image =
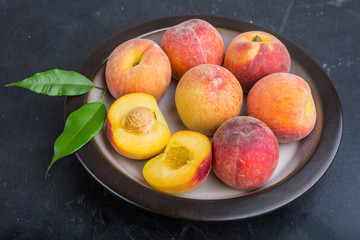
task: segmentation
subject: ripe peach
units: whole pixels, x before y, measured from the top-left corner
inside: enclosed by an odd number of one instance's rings
[[[211,64],[202,64],[191,69],[185,73],[178,83],[175,94],[175,102],[178,113],[182,121],[188,129],[201,132],[202,133],[209,136],[213,135],[217,128],[225,121],[240,114],[243,100],[243,93],[240,84],[232,74],[223,67]]]
[[[109,90],[113,97],[116,99],[123,95],[135,92],[143,92],[154,96],[158,100],[164,95],[171,81],[171,67],[169,59],[159,46],[154,41],[147,39],[131,39],[121,44],[113,50],[107,62],[105,71],[106,81]]]
[[[143,168],[143,175],[147,182],[155,189],[162,192],[177,194],[187,192],[193,189],[202,183],[208,175],[211,167],[212,156],[211,151],[211,144],[208,137],[200,133],[192,131],[179,131],[172,135],[163,153],[148,161]]]
[[[217,30],[209,23],[203,20],[197,19],[191,19],[169,28],[163,35],[160,45],[169,58],[171,63],[173,77],[178,80],[179,80],[186,71],[195,66],[207,63],[219,65],[222,65],[224,54],[224,44],[221,36]]]
[[[111,106],[108,112],[106,122],[107,135],[111,144],[117,152],[126,157],[133,159],[146,159],[154,156],[162,151],[165,147],[170,137],[170,132],[167,124],[160,110],[154,97],[145,93],[130,93],[118,98]]]
[[[237,35],[230,43],[225,54],[224,67],[234,74],[239,81],[246,94],[257,81],[268,74],[280,72],[289,72],[291,63],[289,52],[283,43],[271,34],[259,31],[251,31]]]
[[[227,121],[220,126],[214,135],[212,142],[213,152],[213,168],[216,175],[225,183],[232,187],[242,190],[252,190],[257,188],[264,184],[272,175],[277,167],[279,156],[279,147],[275,136],[271,130],[261,121],[252,117],[244,116],[233,118]]]
[[[316,117],[316,111],[310,88],[306,81],[301,77],[288,73],[275,73],[267,76],[258,81],[250,91],[247,98],[247,109],[248,115],[259,119],[269,126],[276,136],[279,142],[282,143],[294,141],[302,139],[310,133],[315,125]]]

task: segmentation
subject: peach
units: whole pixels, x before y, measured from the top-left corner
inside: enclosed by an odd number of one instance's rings
[[[147,93],[153,96],[158,100],[164,95],[171,81],[171,67],[169,59],[160,47],[160,46],[153,41],[148,39],[131,39],[119,45],[110,55],[106,65],[105,75],[108,88],[112,96],[116,99],[128,93],[141,92]]]
[[[213,152],[213,168],[215,173],[222,181],[230,186],[240,190],[253,190],[263,185],[273,174],[277,166],[279,158],[279,147],[275,136],[271,130],[261,121],[252,117],[246,116],[242,116],[233,118],[227,121],[220,126],[214,135],[212,142]]]
[[[161,152],[165,147],[170,137],[170,132],[167,124],[158,106],[155,98],[151,95],[144,93],[131,93],[122,96],[113,103],[108,111],[106,122],[107,135],[110,142],[116,151],[127,158],[136,159],[147,159],[152,157]]]
[[[224,61],[224,67],[234,74],[239,81],[245,93],[247,93],[255,83],[263,77],[272,73],[283,72],[289,72],[291,63],[289,52],[283,43],[271,34],[260,31],[250,31],[238,35],[231,41],[226,51]]]
[[[316,111],[310,87],[304,79],[293,74],[287,73],[274,73],[263,78],[255,84],[248,94],[247,101],[247,109],[248,115],[259,119],[269,126],[276,136],[278,140],[278,142],[283,143],[300,140],[309,134],[312,130],[315,124],[316,118]]]
[[[224,54],[224,44],[221,36],[217,30],[209,23],[200,19],[192,19],[169,28],[164,34],[161,40],[161,47],[168,56],[171,62],[172,74],[175,79],[179,80],[185,72],[191,68],[201,64],[209,63],[210,64],[222,65]]]
[[[147,182],[155,189],[162,192],[176,194],[188,192],[201,184],[208,175],[211,167],[212,156],[211,151],[211,144],[208,137],[200,133],[186,130],[177,132],[171,136],[169,141],[163,153],[153,158],[146,163],[143,169],[143,175]]]
[[[223,67],[211,64],[202,64],[191,69],[185,73],[178,83],[175,94],[175,102],[178,113],[182,121],[187,128],[191,130],[197,131],[209,136],[213,135],[216,130],[222,123],[231,118],[239,115],[241,110],[243,99],[243,93],[240,84],[233,75]]]

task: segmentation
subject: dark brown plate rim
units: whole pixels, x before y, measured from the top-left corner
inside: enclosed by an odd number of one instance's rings
[[[187,15],[183,16],[176,16],[157,19],[136,25],[118,33],[98,46],[81,64],[77,71],[92,80],[98,69],[105,61],[114,48],[122,42],[149,32],[169,27],[189,19],[198,18],[205,20],[215,26],[237,30],[242,32],[256,30],[269,32],[279,38],[286,46],[290,53],[295,52],[301,59],[302,67],[316,80],[315,84],[319,95],[319,100],[322,104],[323,123],[320,138],[311,156],[301,168],[285,181],[270,189],[259,194],[253,194],[243,197],[219,200],[200,200],[188,199],[162,194],[137,183],[119,172],[103,155],[93,140],[80,149],[77,153],[78,158],[88,172],[102,185],[115,195],[135,205],[161,215],[180,219],[200,221],[219,221],[244,219],[265,214],[280,208],[293,201],[312,187],[325,173],[335,157],[341,141],[343,126],[343,120],[341,104],[334,86],[324,70],[306,53],[290,41],[271,31],[253,24],[234,19],[216,16],[196,15]],[[86,95],[74,97],[67,97],[65,103],[65,119],[73,111],[85,104]]]

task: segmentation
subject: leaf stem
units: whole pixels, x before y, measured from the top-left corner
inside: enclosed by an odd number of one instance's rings
[[[106,90],[106,87],[102,88],[97,86],[93,86],[96,88],[100,90]]]
[[[101,97],[102,99],[102,103],[104,103],[105,96],[106,92],[106,87],[103,88],[104,92],[103,96]]]

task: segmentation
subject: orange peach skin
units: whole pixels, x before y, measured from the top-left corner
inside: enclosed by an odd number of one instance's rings
[[[265,77],[256,83],[249,93],[247,99],[247,109],[248,115],[259,119],[268,125],[277,137],[279,143],[283,143],[300,140],[308,135],[314,127],[316,119],[316,111],[310,88],[306,81],[300,77],[289,73],[275,73]]]
[[[163,153],[148,161],[143,168],[143,174],[147,182],[155,189],[162,192],[176,194],[184,193],[192,190],[201,184],[206,178],[210,172],[212,160],[212,155],[211,144],[208,138],[204,135],[197,132],[184,130],[177,132],[173,135],[171,137]],[[193,153],[191,161],[176,169],[173,169],[166,164],[167,156],[168,153],[172,147],[177,147],[179,146],[186,147],[189,151]],[[182,156],[176,155],[178,156],[172,160],[178,160]]]
[[[128,93],[141,92],[147,93],[153,96],[158,100],[164,95],[171,81],[171,67],[169,59],[159,46],[154,41],[147,39],[131,39],[118,46],[111,54],[107,62],[105,75],[108,88],[113,97],[116,99]]]
[[[217,30],[209,23],[203,20],[197,19],[191,19],[169,28],[163,35],[160,45],[169,58],[171,63],[173,77],[178,80],[182,77],[185,72],[191,68],[201,64],[209,63],[211,64],[222,65],[224,54],[224,44],[221,36]]]
[[[187,71],[178,83],[175,94],[175,102],[178,113],[182,121],[188,129],[201,132],[206,135],[211,136],[222,123],[231,118],[239,115],[241,110],[243,99],[243,93],[240,85],[234,76],[229,71],[222,67],[211,64],[202,64]]]
[[[224,67],[234,74],[239,81],[245,93],[247,93],[256,82],[262,78],[272,73],[283,72],[289,72],[291,63],[290,56],[287,49],[283,43],[271,34],[259,31],[253,31],[240,34],[231,41],[226,51],[224,61]],[[255,36],[259,36],[262,40],[259,42],[254,42]]]

